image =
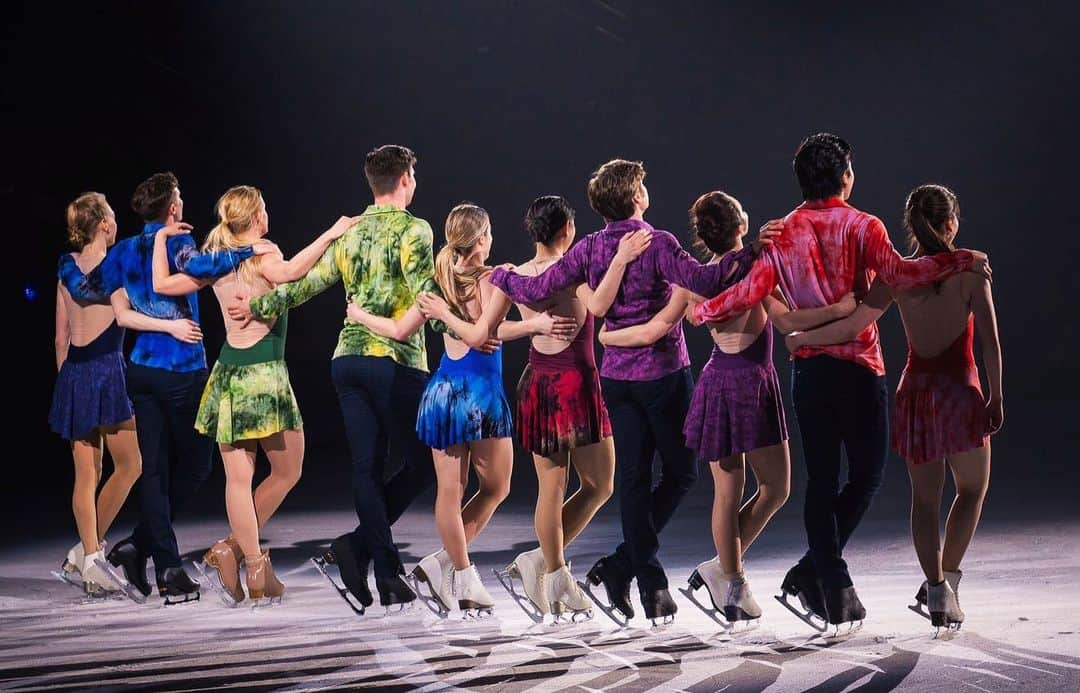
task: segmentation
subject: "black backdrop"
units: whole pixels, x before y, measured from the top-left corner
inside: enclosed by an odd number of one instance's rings
[[[718,187],[739,196],[755,223],[785,213],[800,200],[789,162],[801,137],[820,130],[836,131],[854,144],[857,181],[852,203],[881,216],[899,247],[903,242],[899,221],[905,194],[919,182],[943,182],[958,191],[964,212],[959,243],[991,254],[1005,359],[1007,426],[999,438],[1028,456],[1010,463],[1016,478],[1041,477],[1048,488],[1074,484],[1077,365],[1072,357],[1076,232],[1070,210],[1076,178],[1077,11],[1072,3],[1047,3],[1028,10],[1015,3],[792,5],[595,2],[273,2],[97,3],[72,8],[37,2],[8,8],[3,30],[4,164],[0,190],[8,258],[14,362],[7,378],[15,425],[9,436],[5,511],[66,515],[71,472],[65,444],[47,430],[46,417],[55,369],[51,346],[56,255],[64,251],[64,205],[84,189],[104,192],[118,211],[121,237],[140,230],[127,202],[136,183],[155,171],[172,170],[180,177],[188,219],[200,240],[213,224],[212,203],[230,185],[245,183],[262,188],[271,211],[271,237],[293,253],[342,213],[357,214],[371,201],[362,174],[363,153],[381,143],[405,143],[418,153],[419,188],[412,212],[431,221],[439,244],[445,213],[457,201],[472,200],[491,211],[495,234],[492,262],[523,261],[532,251],[518,223],[528,202],[541,193],[561,193],[575,203],[580,234],[600,227],[583,194],[589,172],[611,156],[644,160],[653,204],[646,218],[686,240],[685,209],[699,193]],[[327,366],[342,316],[343,293],[336,287],[293,313],[287,357],[307,425],[309,458],[337,461],[308,465],[303,487],[332,489],[335,502],[347,503],[343,432]],[[881,324],[892,385],[902,365],[905,345],[898,318],[892,312]],[[202,297],[207,349],[212,361],[222,341],[220,312],[208,291]],[[525,346],[509,346],[504,368],[509,392],[522,368]],[[707,358],[708,337],[692,329],[687,332],[696,368]],[[532,466],[521,456],[514,484],[530,482]],[[429,336],[431,364],[435,365],[442,344]],[[778,345],[776,359],[786,382],[786,352]]]

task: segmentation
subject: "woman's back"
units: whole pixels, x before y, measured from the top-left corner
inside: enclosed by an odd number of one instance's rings
[[[464,304],[468,314],[463,317],[470,322],[482,313],[484,304],[494,289],[487,280],[492,268],[485,268],[485,273],[479,278],[473,299]],[[444,344],[444,351],[447,357],[454,360],[462,359],[471,349],[465,342],[452,336],[448,331],[443,334]],[[443,291],[447,291],[447,287],[441,287]]]
[[[930,285],[908,290],[894,292],[894,298],[900,310],[910,350],[922,358],[932,358],[945,352],[967,329],[972,311],[972,295],[984,280],[980,275],[963,271],[935,285]]]
[[[767,326],[767,315],[763,306],[759,304],[749,310],[721,323],[709,323],[708,328],[715,345],[721,351],[727,354],[738,354],[757,341],[762,332]]]
[[[572,317],[577,325],[577,332],[568,339],[554,337],[550,335],[534,335],[531,339],[531,347],[540,354],[551,355],[559,353],[570,347],[571,342],[581,334],[588,316],[587,299],[583,299],[583,294],[589,290],[584,284],[565,290],[553,297],[546,306],[546,312],[553,316]],[[560,258],[555,257],[543,260],[532,260],[517,267],[514,271],[524,275],[535,276],[541,274]],[[539,314],[540,311],[535,310],[524,304],[517,304],[523,320],[527,320]],[[591,350],[593,346],[590,341],[587,347]]]
[[[227,306],[236,302],[238,294],[252,298],[268,293],[275,286],[260,275],[254,282],[244,281],[240,273],[235,271],[217,278],[212,286],[223,315],[226,332],[226,341],[231,347],[243,349],[250,347],[257,343],[271,331],[276,321],[266,322],[252,320],[246,324],[230,319],[227,313]]]
[[[114,322],[115,316],[111,305],[81,304],[75,301],[65,287],[59,286],[59,290],[64,300],[70,334],[70,345],[76,347],[86,346],[102,335]],[[79,268],[85,274],[91,272],[104,258],[92,258],[80,252],[75,252],[71,254]]]

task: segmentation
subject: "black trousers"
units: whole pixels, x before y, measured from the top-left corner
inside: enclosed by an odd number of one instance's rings
[[[793,361],[792,391],[808,475],[804,514],[809,550],[800,562],[814,567],[824,586],[834,588],[850,586],[852,581],[841,553],[864,515],[881,483],[888,452],[888,396],[885,378],[853,362],[826,356]],[[847,482],[840,488],[841,450],[847,453]]]
[[[332,378],[339,400],[352,460],[352,488],[355,508],[359,523],[352,535],[354,549],[361,555],[373,559],[375,576],[389,577],[403,572],[403,566],[392,536],[391,527],[414,499],[432,485],[435,477],[431,452],[419,439],[415,431],[418,406],[428,380],[428,373],[400,365],[388,357],[345,356],[333,359],[331,367]],[[403,460],[402,468],[389,480],[385,479],[386,466],[391,453]]]
[[[138,549],[154,558],[155,572],[159,575],[167,568],[181,566],[181,560],[172,523],[176,513],[198,490],[210,474],[213,441],[195,430],[194,425],[199,403],[208,378],[207,369],[188,372],[176,372],[129,363],[126,373],[127,390],[134,407],[138,440],[142,461],[142,471],[139,481],[140,520],[133,533],[133,540]]]
[[[641,593],[668,588],[667,578],[657,556],[660,534],[697,477],[695,453],[685,446],[682,429],[691,401],[693,382],[690,369],[686,368],[653,381],[625,381],[602,378],[602,390],[611,421],[617,458],[617,470],[620,510],[624,541],[609,558],[629,576],[636,577]],[[652,466],[654,455],[658,452],[662,460],[660,483],[653,487]]]

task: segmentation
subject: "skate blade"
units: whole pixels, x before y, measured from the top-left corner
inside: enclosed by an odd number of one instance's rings
[[[731,627],[727,633],[734,637],[743,636],[751,633],[755,631],[760,627],[761,620],[760,617],[756,619],[743,620],[732,622]]]
[[[494,614],[493,607],[482,607],[478,608],[465,608],[461,609],[463,621],[482,621],[494,618]]]
[[[951,640],[959,635],[962,623],[952,623],[944,626],[935,626],[934,640],[940,639],[946,641]]]
[[[250,607],[252,611],[259,610],[264,610],[276,606],[281,605],[283,600],[283,595],[271,597],[263,597],[250,600]]]
[[[731,631],[733,628],[733,624],[727,621],[722,616],[720,611],[713,606],[711,607],[705,605],[697,598],[693,589],[688,587],[681,587],[677,589],[683,596],[712,620],[716,623],[725,631]]]
[[[430,583],[426,579],[422,581],[414,571],[405,577],[405,581],[413,590],[420,602],[435,615],[440,619],[444,620],[448,618],[450,609],[441,600],[436,594]],[[427,594],[420,588],[421,584],[427,587]]]
[[[80,576],[77,581],[73,576],[75,574],[69,574],[64,570],[58,571],[54,570],[50,571],[52,575],[62,582],[78,589],[80,592],[83,591],[83,583]]]
[[[122,575],[117,572],[113,566],[106,561],[100,558],[94,560],[94,565],[104,572],[120,586],[120,592],[129,599],[139,604],[146,603],[146,596],[136,588]]]
[[[415,613],[415,604],[416,600],[404,603],[394,603],[387,605],[383,605],[384,611],[383,618],[394,618],[409,615]]]
[[[826,634],[824,637],[829,640],[839,640],[846,639],[854,635],[863,629],[863,621],[850,621],[847,623],[839,623],[835,624],[832,633]]]
[[[88,593],[84,587],[81,600],[79,598],[79,603],[84,607],[94,604],[103,604],[112,601],[127,601],[127,598],[118,592],[109,592],[94,585]]]
[[[327,561],[325,556],[313,557],[310,559],[317,569],[326,579],[342,599],[356,615],[365,615],[365,607],[343,586],[338,584],[329,574],[326,569]]]
[[[801,610],[787,601],[787,592],[780,595],[774,595],[775,599],[799,619],[819,633],[824,633],[828,628],[828,624],[822,619],[811,612]],[[820,626],[817,620],[821,621]]]
[[[515,565],[511,564],[508,568],[502,571],[491,569],[501,585],[510,595],[514,601],[534,624],[543,623],[545,614],[536,604],[525,595],[517,591],[513,581],[514,577],[521,577]]]
[[[164,595],[163,607],[175,606],[194,603],[200,601],[201,591],[197,591],[192,593],[176,595]]]
[[[590,621],[595,617],[592,608],[587,609],[553,612],[551,625],[571,625]]]
[[[829,624],[832,628],[830,631],[828,625],[826,631],[823,632],[821,637],[830,642],[836,642],[844,640],[858,633],[862,629],[864,621],[856,621],[837,624]]]
[[[671,614],[660,617],[654,618],[650,618],[651,624],[651,628],[654,630],[663,629],[675,623],[675,614]]]
[[[91,582],[82,582],[81,586],[83,593],[82,604],[98,604],[110,601],[122,601],[126,599],[125,595],[118,590],[110,590],[101,585]]]
[[[591,583],[587,582],[577,581],[579,586],[582,590],[606,616],[614,622],[621,628],[626,628],[630,620],[622,612],[610,605],[604,604],[591,589]]]
[[[194,562],[193,564],[196,570],[205,581],[211,591],[218,595],[222,601],[227,607],[234,608],[238,606],[239,602],[221,585],[219,576],[215,575],[211,575],[205,562]],[[215,574],[218,571],[214,569]]]
[[[908,608],[915,613],[929,621],[933,621],[932,620],[931,616],[923,604],[919,603],[915,603],[917,604],[908,605]]]
[[[930,621],[935,630],[934,639],[942,638],[947,639],[960,630],[963,622],[949,621],[944,612],[929,612],[925,615]]]

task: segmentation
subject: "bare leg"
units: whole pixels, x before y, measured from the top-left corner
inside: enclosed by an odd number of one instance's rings
[[[435,504],[435,516],[436,526],[444,547],[456,569],[463,570],[470,565],[467,549],[467,541],[462,519],[461,503],[468,480],[469,456],[469,447],[465,444],[452,446],[445,450],[432,449],[432,455],[436,473],[437,493]]]
[[[989,481],[991,452],[990,445],[951,456],[948,460],[956,487],[956,495],[946,521],[944,548],[942,558],[942,568],[946,571],[959,571],[961,562],[977,527]]]
[[[134,418],[115,426],[103,430],[104,439],[113,462],[114,470],[102,488],[97,499],[97,513],[98,533],[104,538],[141,473],[141,459]],[[98,469],[100,475],[100,462]]]
[[[549,458],[534,454],[533,458],[538,482],[538,494],[534,517],[535,530],[548,572],[552,572],[563,566],[565,562],[563,551],[564,541],[563,507],[567,485],[569,456],[564,450]]]
[[[709,463],[714,485],[714,499],[712,509],[712,532],[718,558],[724,573],[729,574],[742,572],[742,549],[739,527],[739,506],[744,492],[745,474],[743,453]]]
[[[944,482],[944,465],[943,460],[920,464],[907,463],[912,486],[911,529],[915,551],[926,578],[930,584],[938,584],[944,579],[941,562],[940,523],[940,507]]]
[[[101,440],[99,433],[95,431],[86,439],[72,441],[72,449],[75,471],[75,478],[72,496],[72,508],[83,549],[86,554],[94,553],[100,548],[95,497],[100,472]]]
[[[470,499],[461,510],[461,517],[466,541],[470,543],[483,531],[496,509],[509,494],[513,460],[513,447],[511,438],[498,438],[475,441],[470,444],[471,460],[478,476],[479,486],[477,493]]]
[[[263,526],[278,509],[286,496],[298,482],[301,476],[305,447],[305,437],[302,429],[278,432],[259,441],[270,463],[271,473],[259,484],[254,493],[254,506],[259,528]]]
[[[257,440],[237,441],[232,445],[224,443],[219,444],[226,475],[225,501],[227,514],[232,532],[245,556],[253,558],[260,555],[258,524],[251,488],[254,470],[257,447]]]
[[[574,449],[570,460],[579,477],[580,487],[563,505],[562,520],[564,539],[563,547],[569,546],[589,523],[595,514],[611,496],[613,492],[615,460],[613,438],[609,437],[598,443]]]
[[[790,459],[787,441],[779,444],[750,451],[746,456],[757,482],[757,489],[754,494],[742,507],[739,512],[739,533],[743,555],[771,518],[784,504],[789,496],[790,486]]]

